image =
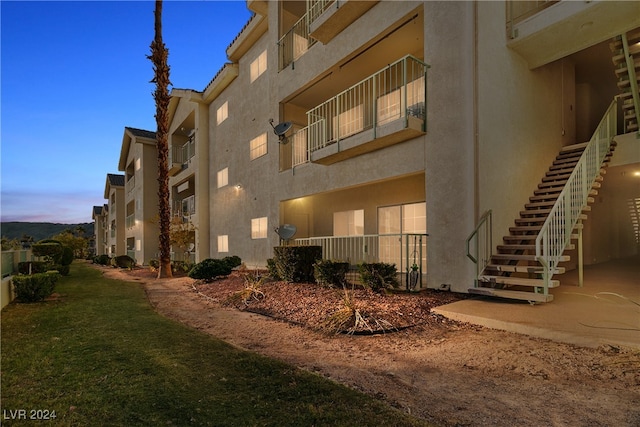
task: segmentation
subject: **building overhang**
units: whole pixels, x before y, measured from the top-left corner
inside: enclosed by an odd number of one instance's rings
[[[235,63],[259,40],[262,35],[266,33],[268,29],[268,21],[264,16],[258,15],[254,15],[245,26],[228,47],[226,51],[228,59]]]
[[[206,88],[202,96],[202,102],[208,104],[218,97],[223,90],[239,75],[239,68],[237,63],[226,63]]]
[[[630,1],[594,1],[588,2],[566,1],[560,1],[521,21],[514,24],[512,31],[512,38],[506,45],[521,55],[532,69],[542,66],[629,31],[640,26],[640,2]]]
[[[365,1],[359,0],[349,0],[345,1],[337,1],[332,4],[310,24],[309,33],[312,37],[324,44],[326,44],[370,9],[378,3],[378,1],[369,0]]]

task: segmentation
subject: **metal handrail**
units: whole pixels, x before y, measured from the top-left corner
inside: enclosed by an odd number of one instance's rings
[[[610,148],[611,141],[617,134],[617,100],[614,99],[610,105],[579,160],[552,208],[535,241],[536,258],[543,267],[544,293],[547,295],[551,279],[566,247],[571,241],[571,235],[579,220],[582,212],[588,201],[589,194],[600,171],[602,163]]]
[[[476,277],[477,279],[482,271],[483,271],[491,257],[493,248],[492,241],[492,210],[487,210],[480,218],[476,227],[466,239],[466,255],[476,266]],[[472,240],[475,241],[475,250],[474,255],[471,254],[470,245]],[[480,250],[480,242],[481,238],[484,242],[482,249],[482,263],[479,263],[481,257]],[[480,235],[480,230],[484,231]]]
[[[621,34],[621,40],[623,45],[623,49],[625,60],[626,65],[630,83],[630,89],[632,93],[632,100],[634,105],[634,109],[636,121],[637,124],[640,125],[640,95],[638,86],[637,81],[637,76],[635,70],[635,64],[634,59],[632,55],[629,50],[629,46],[628,41],[626,34]],[[625,122],[625,132],[626,130],[626,119]]]

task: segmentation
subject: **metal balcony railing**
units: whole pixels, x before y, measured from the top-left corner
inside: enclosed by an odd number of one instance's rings
[[[135,214],[131,214],[131,215],[126,216],[125,221],[125,227],[128,228],[133,228],[135,225]]]
[[[309,24],[313,23],[319,16],[333,4],[337,2],[337,0],[307,0],[307,11],[309,18]]]
[[[180,216],[187,217],[195,214],[196,211],[195,202],[196,204],[195,195],[193,195],[180,200],[174,202],[174,214]]]
[[[422,120],[426,127],[426,76],[429,66],[415,57],[408,55],[342,92],[307,112],[308,124],[307,134],[309,151],[313,152],[345,138],[370,129],[374,129],[374,139],[376,127],[387,124],[399,119],[408,120],[409,115]]]
[[[296,22],[292,28],[287,31],[278,42],[279,60],[279,70],[282,70],[290,64],[302,56],[310,47],[316,43],[316,40],[309,36],[309,32],[308,11]]]
[[[353,266],[363,263],[383,262],[395,264],[399,273],[407,273],[416,267],[421,274],[426,273],[426,241],[428,234],[424,233],[418,234],[381,234],[350,236],[329,236],[294,239],[295,244],[305,246],[321,246],[323,259],[348,262]]]
[[[506,20],[507,36],[511,39],[515,38],[516,36],[514,28],[516,24],[531,16],[536,14],[559,1],[560,0],[508,0],[506,3]]]
[[[169,153],[169,164],[179,164],[186,165],[190,159],[195,156],[195,138],[191,137],[185,144],[181,145],[172,145],[171,149]]]
[[[132,192],[135,187],[135,175],[131,176],[127,182],[126,181],[125,188],[126,192],[128,193]]]

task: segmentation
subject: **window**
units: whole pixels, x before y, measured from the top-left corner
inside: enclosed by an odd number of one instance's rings
[[[228,235],[219,235],[217,236],[218,248],[218,252],[227,252],[229,251],[228,244]]]
[[[421,239],[417,236],[406,236],[399,240],[397,235],[401,233],[406,234],[421,234],[426,233],[426,202],[416,203],[383,207],[378,208],[378,233],[381,235],[378,240],[379,259],[383,262],[394,263],[398,266],[403,265],[403,248],[410,250],[405,256],[405,262],[420,264],[422,271],[426,272],[426,239]],[[404,264],[403,268],[408,267]]]
[[[334,212],[333,219],[333,236],[345,236],[364,235],[364,210],[349,210],[351,211]]]
[[[262,217],[260,218],[255,218],[251,220],[251,238],[256,239],[267,238],[267,217]]]
[[[250,159],[253,160],[257,158],[267,154],[267,135],[268,134],[264,133],[259,136],[255,138],[250,141]]]
[[[221,188],[227,185],[228,185],[228,168],[225,168],[217,172],[217,188]]]
[[[265,49],[250,65],[250,70],[251,82],[253,82],[266,70],[267,66],[267,52]]]
[[[218,108],[217,113],[217,123],[218,125],[228,118],[228,101],[226,101],[222,106]]]

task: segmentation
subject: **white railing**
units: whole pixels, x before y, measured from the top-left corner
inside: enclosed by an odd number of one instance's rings
[[[395,264],[398,272],[406,273],[415,265],[422,273],[426,273],[426,239],[429,234],[383,234],[348,236],[326,236],[294,239],[295,244],[305,246],[321,246],[323,259],[348,262],[353,266],[363,263],[382,262]]]
[[[492,211],[489,210],[483,214],[474,230],[468,237],[466,240],[466,256],[473,261],[476,266],[476,286],[478,281],[477,280],[491,259],[493,253],[492,236]]]
[[[128,228],[133,228],[135,225],[135,214],[131,214],[131,215],[126,216],[125,221],[125,227]]]
[[[313,23],[318,17],[334,3],[337,3],[338,7],[340,3],[336,0],[307,0],[307,12],[309,16],[309,24]]]
[[[399,119],[407,120],[410,115],[426,122],[426,76],[428,65],[412,56],[408,55],[342,92],[307,112],[309,149],[315,151],[348,137],[369,129],[374,129],[374,138],[376,127],[387,124]]]
[[[293,134],[291,138],[292,142],[292,166],[295,167],[295,166],[309,162],[308,137],[307,139],[308,130],[308,126],[297,131]]]
[[[195,156],[195,138],[190,138],[185,144],[181,145],[172,145],[169,155],[169,164],[186,164],[189,160]]]
[[[544,293],[547,294],[551,278],[555,272],[564,250],[571,240],[573,231],[588,200],[589,194],[600,171],[603,161],[609,151],[612,140],[617,134],[617,100],[613,100],[601,121],[551,210],[536,239],[536,258],[543,266]]]
[[[177,215],[186,216],[190,216],[196,213],[196,209],[195,204],[196,200],[195,199],[195,195],[193,195],[180,200],[175,202],[175,206],[174,213]]]
[[[282,70],[302,56],[310,47],[316,43],[316,40],[309,36],[309,30],[308,13],[305,13],[294,25],[278,42],[279,60],[279,70]]]

